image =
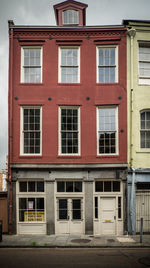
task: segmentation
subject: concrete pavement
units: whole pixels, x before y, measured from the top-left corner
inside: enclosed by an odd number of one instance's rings
[[[140,241],[140,236],[138,235],[130,236],[126,235],[122,236],[103,236],[81,235],[3,235],[2,238],[2,242],[0,242],[0,247],[49,247],[56,248],[54,247],[79,248],[105,248],[126,247],[126,248],[130,247],[134,248],[139,247],[150,247],[150,235],[143,235],[143,240],[141,244]]]

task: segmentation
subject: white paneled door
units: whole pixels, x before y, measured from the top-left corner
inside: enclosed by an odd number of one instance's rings
[[[101,197],[100,200],[100,218],[101,234],[106,235],[115,235],[116,233],[116,198],[114,197]]]

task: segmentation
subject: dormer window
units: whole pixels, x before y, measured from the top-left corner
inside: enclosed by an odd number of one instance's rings
[[[79,12],[75,10],[66,10],[64,11],[63,12],[63,25],[75,25],[73,24],[78,25],[79,23]]]

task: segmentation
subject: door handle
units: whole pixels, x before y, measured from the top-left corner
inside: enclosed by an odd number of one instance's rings
[[[69,220],[69,214],[67,217],[67,220]]]
[[[114,216],[114,220],[116,220],[116,216]]]

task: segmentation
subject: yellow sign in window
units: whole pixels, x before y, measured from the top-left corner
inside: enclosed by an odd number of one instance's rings
[[[25,211],[24,214],[24,221],[32,221],[30,222],[37,221],[44,221],[44,211]]]

